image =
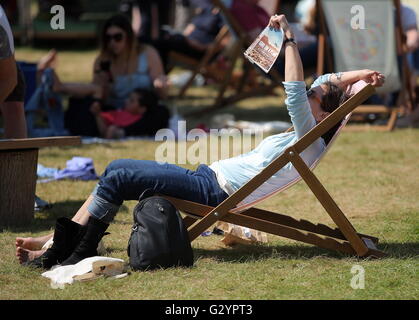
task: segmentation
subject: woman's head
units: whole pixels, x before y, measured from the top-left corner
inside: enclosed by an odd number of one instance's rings
[[[134,33],[130,21],[124,16],[119,14],[113,16],[106,21],[103,27],[101,35],[101,52],[106,53],[111,56],[118,56],[124,53],[130,54],[134,50],[137,48],[137,40]]]
[[[144,89],[135,89],[130,95],[126,101],[124,109],[129,112],[135,114],[142,114],[149,110],[153,109],[157,106],[158,100],[157,95],[152,91]]]
[[[330,82],[326,82],[318,86],[313,88],[308,91],[307,94],[312,112],[315,119],[317,123],[322,121],[331,113],[336,109],[350,97],[341,89],[341,88],[334,84]],[[322,136],[326,143],[327,144],[333,136],[337,129],[339,128],[340,122],[327,132],[327,133]]]

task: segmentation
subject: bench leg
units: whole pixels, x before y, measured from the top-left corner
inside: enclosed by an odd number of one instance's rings
[[[34,207],[36,183],[36,172],[38,156],[38,149],[27,149],[23,150],[14,150],[0,151],[0,226],[21,226],[29,224],[34,219]]]

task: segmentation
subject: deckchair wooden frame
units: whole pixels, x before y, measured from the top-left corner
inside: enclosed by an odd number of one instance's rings
[[[228,35],[228,26],[223,26],[220,30],[216,37],[214,41],[205,52],[204,56],[200,59],[191,58],[183,54],[175,52],[169,52],[169,58],[171,61],[180,61],[182,64],[190,66],[192,73],[186,83],[181,87],[177,96],[179,98],[183,98],[186,92],[192,84],[195,78],[199,73],[206,74],[207,72],[209,62],[219,53],[222,48],[222,43]]]
[[[363,257],[382,257],[386,254],[376,249],[377,238],[367,235],[357,233],[355,229],[339,207],[314,174],[299,155],[309,146],[374,93],[375,89],[371,85],[367,85],[333,112],[324,120],[313,128],[292,146],[288,148],[259,173],[221,203],[215,207],[208,206],[189,201],[166,196],[179,210],[187,214],[184,220],[187,226],[191,242],[217,221],[223,221],[259,230],[265,232],[325,248]],[[322,224],[315,224],[305,220],[298,220],[285,215],[256,208],[249,208],[239,212],[233,212],[235,207],[244,199],[290,161],[297,171],[332,219],[338,228],[334,229]]]
[[[395,107],[390,107],[383,105],[360,105],[354,110],[353,114],[369,114],[373,113],[382,114],[388,114],[389,118],[386,125],[363,126],[357,125],[347,125],[345,129],[348,131],[360,131],[372,129],[378,131],[392,131],[395,127],[398,114],[405,112],[412,112],[414,104],[414,95],[410,81],[410,70],[407,61],[406,55],[403,51],[404,42],[404,38],[401,25],[401,7],[400,0],[393,0],[396,14],[396,24],[395,28],[396,48],[398,54],[402,56],[402,61],[401,74],[402,80],[400,92]],[[332,49],[327,43],[326,39],[330,36],[326,23],[323,8],[320,0],[316,0],[317,11],[319,24],[318,51],[317,74],[323,74],[325,70],[325,59],[328,71],[332,72],[334,70]]]

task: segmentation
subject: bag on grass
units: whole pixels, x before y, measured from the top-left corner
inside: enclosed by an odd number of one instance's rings
[[[139,202],[133,210],[134,222],[127,250],[130,265],[133,270],[150,270],[158,268],[165,268],[181,266],[185,267],[189,267],[193,265],[193,254],[188,234],[178,210],[174,206],[171,202],[162,197],[154,196],[150,188],[143,192],[139,199]]]

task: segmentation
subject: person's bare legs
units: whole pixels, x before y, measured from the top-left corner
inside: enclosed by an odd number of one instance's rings
[[[22,237],[17,237],[15,242],[16,248],[16,255],[18,259],[20,264],[21,264],[27,261],[30,261],[42,255],[46,250],[42,248],[48,240],[49,240],[53,237],[54,233],[50,233],[50,234],[43,236],[33,238],[33,237],[24,238]],[[71,220],[82,225],[86,225],[89,218],[90,214],[87,209],[88,206],[92,200],[94,196],[90,195]]]
[[[37,64],[36,81],[39,84],[41,81],[42,75],[44,71],[48,68],[52,68],[53,69],[57,67],[57,53],[55,49],[52,49],[44,56],[39,60]]]
[[[43,71],[48,68],[56,68],[57,66],[57,52],[55,49],[51,49],[48,53],[39,60],[37,64],[37,70]]]
[[[91,83],[66,83],[62,82],[55,71],[53,69],[54,82],[53,87],[53,91],[60,93],[78,97],[84,97],[90,95],[97,98],[102,98],[102,89],[99,85]],[[57,53],[55,49],[51,49],[45,56],[40,59],[37,65],[37,82],[40,82],[42,74],[46,68],[50,68],[55,69],[57,66]]]
[[[90,216],[90,214],[87,209],[89,205],[93,199],[93,195],[90,195],[83,204],[72,219],[72,221],[76,222],[82,225],[86,225]]]
[[[92,96],[95,98],[101,99],[103,95],[103,91],[102,87],[96,84],[92,83],[78,83],[62,82],[54,69],[53,71],[54,82],[53,85],[53,91],[59,93],[76,97],[81,97]]]
[[[33,260],[43,254],[47,250],[41,248],[48,240],[52,238],[53,234],[54,233],[35,238],[30,237],[26,238],[17,237],[15,242],[16,248],[16,255],[18,259],[20,264],[24,263],[24,262]]]
[[[101,98],[102,94],[102,89],[99,85],[91,83],[62,83],[61,81],[61,84],[58,90],[59,92],[70,95],[78,97],[83,97],[91,95],[92,96],[99,98]]]

